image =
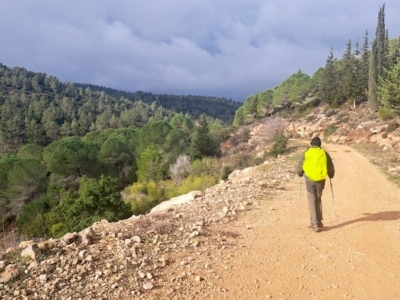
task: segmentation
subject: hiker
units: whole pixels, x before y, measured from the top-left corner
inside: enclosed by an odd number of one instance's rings
[[[309,228],[314,231],[317,232],[323,228],[322,204],[321,199],[326,177],[333,178],[335,173],[334,165],[331,158],[328,153],[321,148],[321,141],[319,137],[314,137],[310,143],[310,147],[304,153],[298,164],[297,173],[299,177],[305,177],[311,224]]]

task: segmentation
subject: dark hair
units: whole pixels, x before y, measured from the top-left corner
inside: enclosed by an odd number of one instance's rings
[[[310,144],[313,146],[317,146],[320,147],[321,145],[321,141],[319,137],[315,137],[311,140]]]

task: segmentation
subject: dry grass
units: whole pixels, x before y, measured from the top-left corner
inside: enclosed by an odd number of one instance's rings
[[[378,145],[374,144],[369,144],[367,145],[352,145],[352,147],[358,151],[363,155],[368,158],[368,160],[379,167],[382,171],[382,172],[386,174],[389,180],[395,183],[400,187],[400,174],[394,174],[388,171],[388,168],[398,163],[396,157],[392,151],[383,151]]]
[[[223,237],[236,239],[237,238],[241,235],[237,233],[231,231],[221,230],[216,233]]]
[[[146,234],[152,232],[162,235],[165,234],[171,234],[175,229],[171,221],[171,215],[167,213],[162,213],[158,214],[155,214],[151,216],[142,216],[135,224],[135,232],[138,234]]]
[[[0,252],[4,252],[8,249],[10,248],[14,248],[18,247],[19,243],[22,241],[18,234],[13,233],[9,233],[4,236],[0,238]]]

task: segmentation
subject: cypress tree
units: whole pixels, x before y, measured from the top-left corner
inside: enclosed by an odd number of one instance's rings
[[[384,76],[384,69],[387,63],[388,45],[388,33],[385,29],[385,16],[384,11],[385,5],[379,8],[378,19],[375,38],[372,44],[372,47],[370,59],[369,75],[368,90],[368,99],[369,105],[372,110],[377,111],[379,107],[379,102],[377,96],[378,82],[380,77]]]
[[[356,95],[355,78],[355,68],[356,64],[354,54],[352,54],[352,47],[351,40],[349,40],[346,50],[343,56],[343,63],[342,86],[341,90],[342,96],[342,101],[346,100],[354,100]],[[337,103],[340,104],[342,103]]]
[[[369,69],[370,57],[369,47],[368,36],[368,32],[366,29],[366,33],[365,33],[363,46],[361,52],[361,61],[358,76],[359,80],[359,84],[360,94],[361,98],[366,98],[368,94]]]
[[[334,64],[335,60],[333,56],[333,47],[331,47],[331,50],[326,62],[326,65],[323,71],[320,83],[320,90],[319,94],[323,101],[331,105],[335,103],[334,102],[336,98],[337,87],[336,74]]]
[[[398,115],[400,115],[400,59],[397,64],[391,69],[386,73],[385,79],[381,78],[380,83],[377,94],[379,100],[383,106],[391,110]]]

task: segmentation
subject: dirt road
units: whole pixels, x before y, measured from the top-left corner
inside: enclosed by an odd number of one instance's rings
[[[223,299],[400,299],[400,189],[386,179],[385,175],[355,150],[345,146],[323,145],[323,148],[329,152],[335,164],[336,176],[332,181],[334,197],[334,203],[328,180],[323,194],[324,230],[317,233],[308,230],[309,217],[304,183],[301,187],[301,203],[299,211],[300,179],[295,175],[283,192],[272,200],[260,201],[260,209],[252,211],[234,223],[231,229],[244,237],[244,245],[235,250],[231,265],[219,267],[217,272],[221,278],[218,284],[227,290]]]

